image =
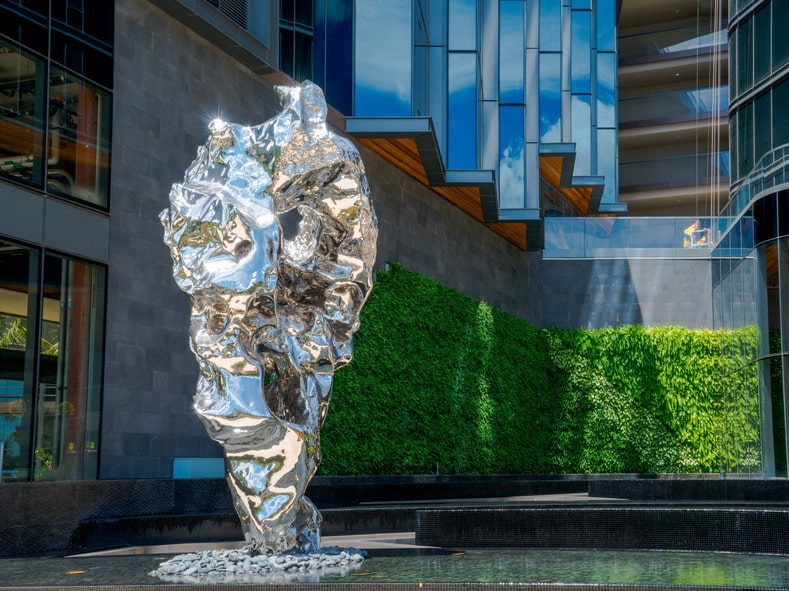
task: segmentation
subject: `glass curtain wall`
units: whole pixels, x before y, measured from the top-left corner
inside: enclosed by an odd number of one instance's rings
[[[789,375],[789,191],[785,190],[759,198],[731,228],[713,252],[713,293],[716,321],[726,332],[728,340],[723,352],[724,370],[724,388],[723,471],[730,473],[762,473],[766,476],[786,477],[789,448],[786,425],[789,418],[784,396]]]
[[[0,239],[0,437],[2,481],[93,479],[97,477],[106,268]]]
[[[734,341],[736,345],[724,350],[724,360],[730,370],[725,381],[726,418],[724,470],[733,473],[760,471],[766,476],[787,477],[789,406],[786,401],[789,390],[789,192],[786,188],[787,154],[789,147],[789,120],[786,116],[786,105],[789,100],[789,43],[783,29],[789,15],[789,2],[738,2],[729,27],[730,64],[731,198],[724,211],[734,223],[714,250],[716,281],[713,290],[717,321],[739,339]],[[751,451],[757,438],[760,444],[758,462]],[[747,427],[757,420],[757,427]]]
[[[313,79],[313,56],[314,26],[313,0],[280,0],[280,25],[279,29],[280,41],[279,52],[280,68],[297,80]]]
[[[543,0],[537,3],[520,0],[357,0],[355,4],[354,47],[354,116],[383,117],[431,116],[445,167],[451,170],[494,169],[499,180],[500,209],[540,209],[539,156],[540,144],[576,144],[574,177],[605,176],[604,202],[616,202],[617,151],[616,130],[616,41],[615,0]]]
[[[735,190],[766,155],[789,144],[789,118],[786,107],[789,96],[789,78],[784,68],[789,61],[789,43],[785,37],[785,25],[789,20],[789,2],[772,2],[763,5],[734,24],[729,33],[732,70],[730,74],[730,85],[733,107],[730,113],[732,173],[732,185]]]
[[[79,3],[52,3],[54,8],[50,18],[47,3],[25,3],[15,8],[0,8],[0,177],[104,208],[108,208],[110,146],[112,63],[111,55],[113,2],[86,5]]]

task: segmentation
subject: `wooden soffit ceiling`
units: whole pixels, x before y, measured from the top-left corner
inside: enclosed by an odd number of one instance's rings
[[[593,191],[591,186],[562,186],[562,171],[565,164],[565,156],[559,155],[540,155],[539,164],[540,176],[542,177],[555,188],[574,206],[584,215],[590,214],[590,204],[592,199]]]
[[[415,139],[410,137],[356,137],[358,142],[391,163],[422,184],[429,188],[478,221],[522,250],[527,249],[527,228],[525,223],[510,222],[488,223],[484,221],[482,197],[478,186],[436,186],[430,183]]]

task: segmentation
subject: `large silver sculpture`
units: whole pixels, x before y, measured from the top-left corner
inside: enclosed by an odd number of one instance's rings
[[[352,143],[326,129],[326,105],[320,88],[308,82],[296,87],[277,87],[284,111],[264,124],[248,127],[216,120],[210,123],[210,137],[186,172],[184,182],[172,185],[169,208],[161,212],[165,242],[170,248],[175,282],[191,297],[190,344],[201,369],[194,405],[210,437],[224,446],[227,478],[248,544],[257,552],[314,551],[320,546],[320,513],[303,494],[320,461],[320,429],[327,412],[334,371],[352,359],[352,333],[357,328],[359,312],[371,287],[376,248],[377,224],[361,159]]]

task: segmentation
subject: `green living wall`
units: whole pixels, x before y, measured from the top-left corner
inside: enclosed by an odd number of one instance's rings
[[[524,321],[448,289],[434,280],[395,266],[378,274],[375,287],[363,310],[352,363],[336,373],[332,404],[322,432],[322,474],[419,474],[500,473],[718,472],[720,464],[721,398],[721,332],[671,327],[626,326],[594,330],[541,330]]]

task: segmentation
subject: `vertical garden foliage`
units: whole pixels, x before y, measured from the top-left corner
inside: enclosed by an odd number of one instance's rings
[[[730,472],[748,473],[761,470],[760,416],[759,397],[758,357],[759,343],[762,337],[755,326],[746,326],[727,332],[723,341],[722,357],[723,369],[722,390],[723,422],[721,443],[722,465]],[[773,393],[782,392],[782,384],[773,384]],[[774,368],[773,361],[769,359],[770,369]],[[777,362],[782,363],[778,357]]]
[[[548,472],[551,467],[546,450],[552,436],[545,423],[552,402],[551,383],[546,369],[550,366],[540,331],[527,323],[449,289],[431,279],[394,265],[386,272],[378,272],[375,287],[361,314],[361,325],[354,337],[355,355],[350,365],[336,373],[332,405],[321,434],[323,451],[322,474],[394,474],[447,473]]]
[[[378,275],[354,338],[355,352],[352,364],[336,373],[332,405],[322,432],[323,474],[509,473],[674,472],[708,472],[720,469],[722,417],[721,389],[723,333],[674,327],[627,326],[594,330],[543,330],[445,287],[431,279],[394,265]]]
[[[550,342],[553,361],[561,371],[560,390],[570,409],[558,426],[561,436],[556,458],[557,468],[564,472],[710,472],[719,469],[721,348],[721,333],[674,327],[621,326],[590,331],[554,331]],[[584,404],[583,412],[577,413],[572,410],[579,405],[577,398]]]

